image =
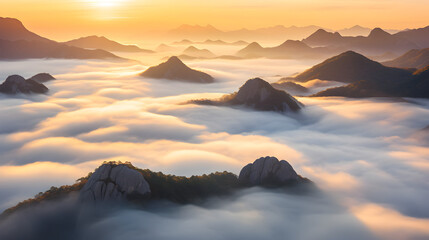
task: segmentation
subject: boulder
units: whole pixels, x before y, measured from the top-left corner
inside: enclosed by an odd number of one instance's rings
[[[239,175],[239,180],[240,184],[247,186],[281,186],[300,182],[306,180],[298,175],[293,168],[287,161],[283,160],[279,161],[276,157],[262,157],[251,163],[245,166],[241,171]]]
[[[80,200],[83,202],[112,202],[124,200],[149,196],[151,192],[148,182],[146,181],[141,173],[125,164],[106,163],[99,167],[90,177],[80,192]]]

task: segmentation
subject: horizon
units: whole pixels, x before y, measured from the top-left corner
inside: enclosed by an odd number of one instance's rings
[[[394,29],[419,28],[427,26],[426,14],[429,10],[428,5],[422,0],[415,0],[404,2],[396,0],[386,0],[380,3],[356,1],[348,2],[309,0],[299,2],[290,0],[280,2],[272,0],[268,3],[260,1],[236,1],[232,3],[223,0],[215,3],[198,3],[193,0],[185,0],[172,2],[167,0],[158,1],[114,0],[105,1],[91,0],[64,0],[52,2],[45,0],[40,1],[30,9],[21,7],[26,4],[31,4],[31,0],[20,0],[0,3],[0,16],[20,19],[31,30],[45,36],[61,41],[70,40],[79,36],[94,35],[102,35],[121,40],[138,39],[144,38],[148,34],[165,32],[183,25],[211,25],[223,31],[230,31],[244,28],[249,29],[265,28],[279,25],[286,26],[308,26],[312,25],[335,30],[347,28],[357,25],[370,28]],[[362,14],[366,18],[358,18]]]

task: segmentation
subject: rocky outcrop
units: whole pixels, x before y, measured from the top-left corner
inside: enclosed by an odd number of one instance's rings
[[[124,164],[107,163],[99,167],[90,177],[80,192],[80,200],[85,203],[96,202],[94,203],[105,202],[109,202],[118,201],[149,196],[151,192],[150,187],[148,183],[140,172],[129,167],[128,165]]]
[[[36,93],[40,94],[48,92],[48,88],[46,86],[31,79],[25,80],[22,76],[16,75],[10,75],[0,86],[0,93],[11,94],[17,94],[21,93],[26,94],[31,94]]]
[[[302,182],[306,180],[297,174],[291,165],[287,161],[283,160],[279,161],[276,157],[262,157],[251,163],[245,166],[241,171],[239,175],[239,180],[240,184],[247,186],[280,186]]]
[[[211,76],[203,72],[192,69],[186,66],[178,57],[174,56],[167,59],[169,60],[156,66],[151,67],[139,75],[145,77],[159,79],[166,79],[180,81],[198,83],[212,83],[215,79]]]
[[[304,105],[297,100],[292,96],[284,91],[275,89],[267,82],[259,78],[249,79],[236,93],[226,95],[218,100],[193,100],[188,103],[207,105],[228,106],[243,106],[261,111],[273,111],[280,112],[299,111]]]
[[[37,82],[41,83],[53,80],[55,80],[55,78],[51,75],[48,73],[40,73],[35,75],[30,78],[28,78]]]

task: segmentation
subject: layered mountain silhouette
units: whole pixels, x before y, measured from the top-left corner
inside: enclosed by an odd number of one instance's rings
[[[208,58],[212,58],[216,57],[216,55],[207,49],[199,49],[193,46],[190,46],[184,50],[182,54],[185,55],[195,58],[199,58],[203,59]]]
[[[371,28],[369,28],[363,27],[359,25],[355,25],[355,26],[349,28],[345,28],[337,31],[337,32],[343,36],[366,36],[370,34]]]
[[[66,45],[89,49],[100,49],[108,51],[119,52],[136,52],[149,53],[153,53],[153,51],[139,48],[138,46],[134,45],[124,45],[106,38],[107,37],[99,36],[86,36],[88,37],[84,37],[77,39],[71,40],[63,43],[67,44]]]
[[[297,100],[289,94],[284,91],[275,89],[267,82],[259,78],[255,78],[247,81],[244,85],[240,87],[239,91],[235,93],[226,95],[219,99],[215,100],[210,100],[206,99],[189,101],[188,103],[205,105],[228,106],[242,106],[256,110],[263,111],[290,112],[295,112],[301,109],[304,106]]]
[[[24,26],[19,20],[10,18],[0,18],[0,59],[6,59],[4,60],[14,59],[47,58],[83,59],[122,59],[117,56],[104,50],[91,50],[70,46],[47,39],[29,31]]]
[[[327,32],[327,31],[323,29],[319,29],[314,33],[310,35],[310,36],[303,40],[304,43],[311,46],[328,46],[334,44],[341,44],[344,40],[342,36],[337,32],[333,33],[331,32]]]
[[[327,49],[321,48],[314,48],[310,47],[302,41],[292,40],[288,40],[280,45],[273,47],[267,47],[265,48],[256,42],[250,44],[236,53],[236,56],[244,58],[258,58],[258,57],[286,59],[311,58],[318,58],[323,56],[327,54]]]
[[[176,48],[165,44],[163,43],[159,45],[155,50],[157,52],[165,52],[172,51],[176,50]]]
[[[304,82],[316,79],[334,81],[348,83],[356,82],[362,80],[383,80],[387,78],[392,79],[400,79],[407,78],[413,74],[410,71],[403,69],[388,67],[369,59],[362,55],[352,51],[348,51],[328,59],[299,74],[293,78],[296,81]]]
[[[429,48],[424,48],[426,49],[414,49],[397,58],[390,61],[384,62],[383,63],[384,65],[393,67],[408,68],[414,68],[419,69],[424,68],[429,65]]]
[[[329,80],[348,83],[348,85],[344,86],[327,89],[312,96],[340,96],[356,98],[369,97],[404,97],[429,98],[429,67],[416,71],[412,69],[403,69],[385,66],[352,51],[349,51],[329,59],[296,76],[294,80],[303,81],[307,81],[313,79]]]
[[[0,93],[9,94],[17,94],[21,93],[26,94],[42,94],[48,92],[48,88],[44,85],[43,84],[36,81],[31,78],[27,80],[22,77],[23,76],[15,75],[10,75],[0,86]]]
[[[401,54],[412,49],[424,47],[420,42],[419,38],[429,37],[424,32],[424,30],[418,30],[418,34],[414,34],[408,31],[404,31],[396,34],[391,34],[380,28],[375,28],[366,36],[342,36],[338,33],[328,32],[322,29],[320,29],[302,41],[312,47],[321,46],[329,47],[332,51],[339,50],[344,51],[349,50],[358,51],[370,55],[382,55],[388,53]],[[417,35],[420,37],[411,38],[410,35]]]
[[[177,57],[173,56],[168,59],[167,61],[156,66],[151,67],[139,75],[144,77],[160,79],[165,79],[197,83],[209,83],[214,82],[214,78],[208,74],[203,72],[192,69],[187,66]]]
[[[238,41],[244,39],[251,41],[263,41],[277,39],[291,39],[298,40],[306,37],[322,27],[316,26],[308,26],[300,27],[294,26],[286,27],[281,25],[251,30],[246,28],[230,31],[223,31],[216,28],[211,25],[204,26],[196,25],[181,25],[181,26],[170,31],[167,35],[172,38],[179,39],[185,38],[194,40],[195,41],[203,41],[207,39],[221,39],[225,41]]]
[[[427,27],[422,28],[407,30],[396,33],[395,36],[397,36],[408,40],[418,45],[419,48],[429,48],[429,26],[425,26]]]

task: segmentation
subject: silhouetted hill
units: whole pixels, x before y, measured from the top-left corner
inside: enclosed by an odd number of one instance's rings
[[[305,38],[321,27],[317,26],[306,26],[300,27],[294,26],[286,27],[281,25],[269,27],[254,29],[253,30],[245,28],[231,31],[222,31],[210,25],[205,26],[195,25],[183,25],[168,32],[168,36],[175,39],[179,39],[186,38],[195,41],[203,41],[207,39],[221,39],[225,41],[238,41],[244,39],[251,41],[258,41],[288,39],[294,39],[296,40]]]
[[[313,46],[327,46],[333,44],[341,44],[343,40],[343,38],[338,32],[332,33],[322,29],[320,29],[302,41],[306,44]]]
[[[359,65],[353,69],[360,69],[360,71],[368,73],[373,71],[374,69],[378,69],[377,72],[374,72],[373,77],[369,76],[362,76],[366,78],[357,79],[349,85],[327,89],[312,96],[320,97],[323,96],[339,96],[356,98],[371,97],[402,97],[425,98],[429,98],[429,66],[423,69],[418,70],[413,73],[408,70],[388,67],[378,68],[380,67],[375,68],[371,65]]]
[[[48,88],[42,84],[35,81],[31,79],[25,80],[22,76],[16,75],[10,75],[0,86],[0,93],[11,94],[17,94],[21,93],[26,94],[31,94],[36,93],[40,94],[48,92]]]
[[[427,27],[416,29],[408,30],[399,32],[394,35],[408,40],[418,45],[418,48],[429,48],[429,26],[425,26]]]
[[[0,18],[0,59],[6,59],[4,60],[14,59],[47,58],[83,59],[122,59],[115,55],[103,50],[89,50],[70,46],[53,41],[39,36],[27,30],[19,20],[8,18]]]
[[[294,77],[295,80],[303,82],[316,79],[335,81],[349,83],[356,82],[362,80],[382,80],[386,78],[392,79],[405,78],[409,77],[412,73],[410,71],[402,69],[387,67],[377,62],[371,60],[362,55],[352,51],[348,51],[339,55],[332,57]]]
[[[364,27],[357,25],[354,26],[349,28],[345,28],[337,31],[337,32],[343,36],[368,36],[371,30],[372,29]]]
[[[174,42],[171,44],[178,45],[190,45],[194,43],[194,42],[187,39],[182,39],[184,40]]]
[[[18,19],[12,18],[6,18],[0,17],[0,39],[12,41],[20,40],[35,41],[52,41],[48,39],[40,36],[26,29],[24,25]]]
[[[346,50],[357,51],[369,55],[382,55],[388,53],[403,54],[403,53],[412,49],[419,48],[416,43],[406,38],[396,34],[393,35],[380,28],[374,28],[367,37],[361,36],[352,37],[348,36],[345,37],[338,34],[319,30],[311,36],[303,41],[312,47],[321,46],[325,46],[330,49],[332,54],[336,51],[348,51]]]
[[[161,44],[154,50],[157,52],[165,52],[172,51],[176,50],[176,48],[165,44]]]
[[[217,100],[209,100],[205,99],[201,100],[193,100],[188,103],[207,105],[226,106],[243,106],[257,110],[264,111],[274,111],[281,112],[298,111],[304,106],[289,94],[284,91],[275,89],[267,82],[259,78],[255,78],[247,81],[244,85],[240,87],[239,91],[235,93],[226,95]]]
[[[51,75],[48,73],[40,73],[35,75],[30,78],[28,78],[37,82],[41,83],[53,80],[55,80],[55,78]]]
[[[279,59],[296,59],[305,58],[303,59],[312,58],[318,58],[325,55],[327,49],[321,48],[312,48],[307,45],[301,41],[288,40],[280,45],[273,47],[269,47],[265,48],[255,42],[252,43],[237,52],[236,55],[243,58],[254,58],[261,57]]]
[[[183,81],[187,82],[202,83],[210,83],[214,81],[213,77],[207,74],[200,71],[194,70],[185,65],[178,57],[171,57],[165,62],[153,67],[151,67],[142,73],[141,72],[141,76],[150,78],[165,79]]]
[[[216,55],[207,49],[199,49],[193,46],[191,46],[187,48],[183,51],[184,56],[185,55],[186,55],[197,58],[212,58],[216,57]]]
[[[66,45],[73,46],[81,48],[94,49],[100,49],[108,51],[125,52],[134,52],[153,53],[153,51],[139,48],[138,46],[134,45],[124,45],[114,41],[110,40],[105,37],[101,36],[102,37],[96,36],[86,36],[88,37],[84,37],[77,39],[65,42]]]
[[[54,42],[50,42],[30,41],[21,40],[17,41],[12,41],[0,40],[0,48],[3,51],[0,51],[0,59],[18,59],[41,58],[52,58],[75,59],[121,59],[121,58],[113,54],[103,50],[92,50],[84,49]]]
[[[419,69],[424,68],[429,65],[429,48],[424,48],[426,49],[414,49],[397,58],[390,61],[384,62],[383,63],[384,65],[393,67],[408,68],[414,68]]]

